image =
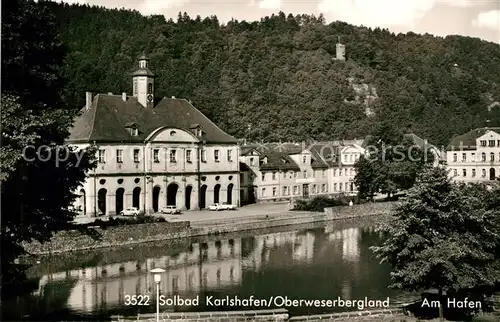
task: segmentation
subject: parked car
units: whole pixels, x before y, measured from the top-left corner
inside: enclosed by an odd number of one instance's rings
[[[221,206],[222,206],[224,210],[236,210],[237,208],[237,206],[232,204],[229,204],[225,202],[223,202]]]
[[[133,216],[135,217],[139,215],[139,209],[135,207],[130,207],[121,211],[119,214],[123,216]]]
[[[211,211],[216,211],[225,210],[224,206],[218,203],[216,203],[211,205],[207,208]]]
[[[161,209],[161,213],[166,214],[179,214],[181,213],[180,209],[179,209],[175,206],[169,205],[171,206],[167,206]]]

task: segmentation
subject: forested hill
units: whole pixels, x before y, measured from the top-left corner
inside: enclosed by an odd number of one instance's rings
[[[150,58],[150,67],[156,75],[156,93],[160,96],[186,98],[233,136],[253,140],[285,140],[359,138],[369,133],[377,121],[389,120],[397,127],[412,131],[438,145],[445,144],[454,135],[485,125],[485,120],[490,119],[492,125],[500,125],[499,107],[490,108],[495,101],[500,101],[500,45],[469,37],[451,36],[445,38],[410,33],[397,35],[386,30],[359,27],[340,22],[326,24],[323,18],[306,15],[295,16],[282,13],[264,18],[259,22],[232,21],[223,26],[216,17],[204,18],[179,15],[177,22],[158,16],[146,17],[135,11],[106,9],[98,7],[74,6],[41,2],[53,10],[60,23],[63,40],[69,48],[64,72],[67,79],[67,100],[71,106],[84,106],[85,91],[105,93],[132,92],[129,71],[136,67],[136,57],[144,51]],[[348,60],[344,63],[333,60],[338,36],[346,46]]]

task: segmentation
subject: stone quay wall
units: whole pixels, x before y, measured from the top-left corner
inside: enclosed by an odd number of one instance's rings
[[[91,250],[100,248],[120,246],[164,240],[169,240],[187,238],[199,236],[211,236],[252,230],[256,230],[286,226],[298,226],[311,223],[349,219],[370,216],[389,214],[393,203],[370,203],[360,205],[326,208],[324,212],[312,212],[290,211],[278,214],[240,217],[200,221],[164,222],[114,226],[105,229],[94,228],[94,235],[88,235],[77,230],[66,231],[55,234],[49,242],[42,244],[35,242],[23,244],[26,250],[31,255],[42,255],[63,253],[73,251]]]
[[[403,309],[397,308],[391,309],[360,311],[313,315],[290,317],[288,311],[284,309],[263,310],[249,311],[210,312],[171,313],[160,313],[160,322],[175,321],[187,321],[191,322],[212,321],[226,322],[243,321],[297,321],[348,321],[393,322],[399,322],[404,321],[408,322],[417,321],[416,319],[405,315]],[[156,322],[156,314],[144,314],[139,316],[129,317],[113,316],[111,321],[122,322],[136,321],[149,322]]]

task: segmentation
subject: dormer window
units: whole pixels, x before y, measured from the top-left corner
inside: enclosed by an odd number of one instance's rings
[[[130,135],[134,136],[138,136],[139,135],[139,131],[138,127],[136,123],[130,122],[125,125],[125,127],[128,131]]]
[[[190,127],[193,132],[197,137],[201,137],[203,134],[203,132],[201,126],[198,124],[192,124],[191,127]]]

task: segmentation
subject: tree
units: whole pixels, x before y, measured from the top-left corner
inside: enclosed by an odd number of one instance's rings
[[[78,111],[66,107],[63,96],[63,80],[58,73],[64,58],[64,48],[60,43],[55,21],[50,13],[42,6],[32,1],[7,1],[2,8],[2,113],[1,117],[2,137],[2,145],[0,150],[2,213],[1,239],[2,247],[2,291],[12,291],[18,288],[4,287],[21,282],[24,277],[22,267],[14,264],[15,260],[25,252],[21,243],[36,240],[43,242],[49,240],[54,232],[68,227],[75,214],[68,209],[75,197],[72,193],[85,179],[86,171],[93,167],[93,149],[78,151],[63,144],[71,124]]]
[[[429,167],[419,175],[415,186],[409,190],[407,200],[395,209],[393,219],[380,228],[390,236],[381,245],[373,248],[375,254],[384,262],[390,263],[393,269],[391,273],[392,287],[409,291],[437,290],[442,300],[442,296],[468,289],[477,289],[482,286],[492,286],[500,281],[500,270],[499,259],[495,256],[500,244],[500,226],[498,222],[500,211],[499,206],[493,207],[493,201],[487,203],[484,201],[493,196],[484,187],[478,186],[459,185],[452,183],[447,171],[440,167]],[[442,304],[439,317],[443,318]],[[498,190],[495,197],[498,201]]]

